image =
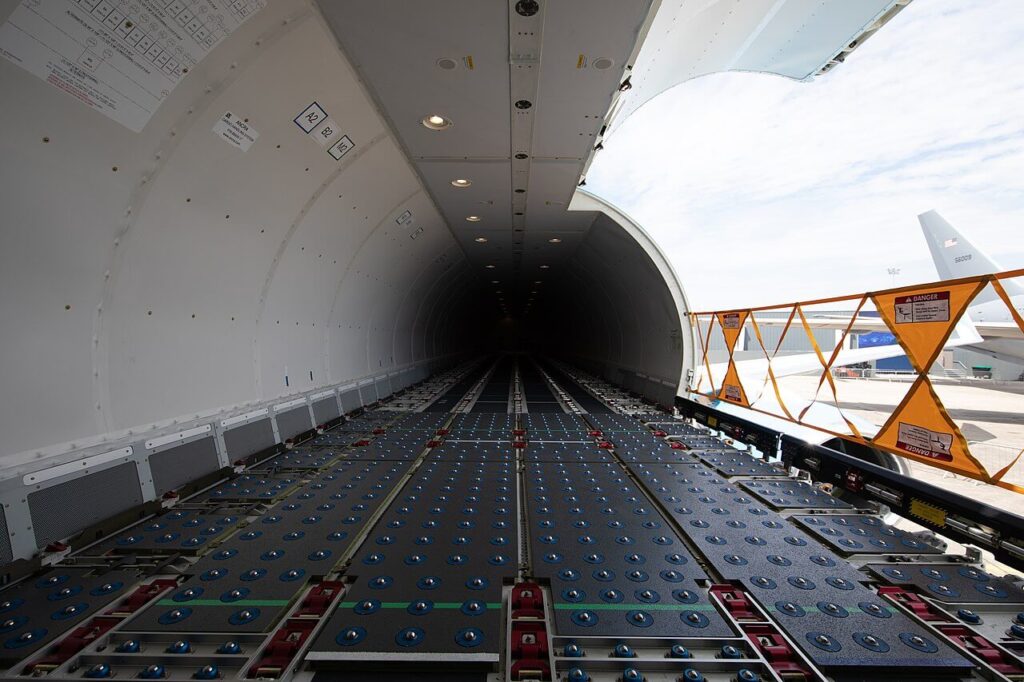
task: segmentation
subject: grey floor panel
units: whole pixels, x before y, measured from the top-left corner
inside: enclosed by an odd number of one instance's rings
[[[899,563],[885,564],[870,564],[867,568],[885,582],[896,585],[913,585],[924,595],[949,603],[983,603],[1024,604],[1024,588],[1000,577],[994,576],[978,568],[953,564]]]
[[[777,481],[742,481],[740,485],[760,498],[775,509],[823,509],[852,510],[853,506],[842,500],[822,491],[817,487],[805,482],[786,479]]]
[[[879,517],[868,515],[850,515],[829,514],[825,515],[808,515],[792,517],[797,523],[821,541],[828,543],[833,549],[846,554],[941,554],[942,550],[930,545],[907,532],[886,524]]]
[[[7,665],[28,656],[59,636],[69,631],[111,603],[126,596],[140,577],[139,573],[127,571],[111,571],[101,575],[89,575],[86,570],[60,566],[26,582],[10,587],[0,594],[0,661]]]
[[[635,488],[618,465],[607,463],[529,463],[526,470],[526,494],[532,575],[550,581],[559,636],[684,636],[683,632],[699,630],[702,636],[732,636],[731,630],[705,597],[695,581],[708,578],[642,490]]]
[[[733,485],[705,465],[652,465],[628,464],[647,489],[659,498],[693,544],[724,578],[741,582],[764,608],[773,614],[795,643],[818,665],[830,671],[863,667],[925,671],[971,667],[969,662],[894,608],[885,605],[875,594],[861,583],[867,578],[839,556],[747,493],[748,484]]]
[[[393,655],[496,655],[499,648],[502,584],[515,578],[518,541],[515,463],[505,462],[432,461],[424,463],[374,527],[346,574],[353,582],[343,604],[335,611],[311,650],[318,656],[368,657],[383,651]],[[398,624],[377,614],[404,608],[409,619]]]

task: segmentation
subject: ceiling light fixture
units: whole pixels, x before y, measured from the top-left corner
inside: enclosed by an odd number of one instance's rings
[[[488,264],[484,266],[487,269],[495,269],[496,266],[492,264]]]
[[[494,284],[498,284],[501,282],[498,280],[492,280],[491,283]]]
[[[458,179],[453,179],[450,184],[457,188],[464,188],[468,187],[472,184],[472,180],[460,178]]]
[[[556,237],[548,240],[550,244],[551,243],[554,244],[561,243],[562,239]]]
[[[550,268],[550,266],[545,264],[543,264],[539,266],[541,270],[542,269],[546,269],[545,270]]]
[[[422,118],[421,122],[423,126],[431,130],[438,131],[447,129],[453,125],[452,121],[438,114],[431,114]]]
[[[487,238],[480,236],[481,237],[476,237],[474,241],[478,243],[485,243],[488,241]]]
[[[478,222],[481,220],[480,216],[474,215],[470,215],[466,217],[466,220],[470,222]]]

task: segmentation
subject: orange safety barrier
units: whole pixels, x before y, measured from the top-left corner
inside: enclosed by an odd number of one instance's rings
[[[971,452],[970,445],[940,399],[928,375],[970,304],[986,286],[991,286],[1024,336],[1024,319],[1014,307],[1000,280],[1024,276],[1023,269],[1006,272],[858,294],[784,304],[689,314],[702,349],[701,365],[704,371],[695,373],[697,383],[689,387],[690,392],[708,398],[720,400],[849,440],[865,444],[945,470],[1024,494],[1024,487],[1002,479],[1024,454],[1024,450],[999,470],[991,473]],[[841,408],[833,372],[848,337],[866,319],[874,323],[870,329],[890,331],[907,357],[916,375],[906,394],[872,438],[865,437]],[[785,405],[773,365],[796,319],[803,330],[822,369],[813,398],[798,414]],[[832,327],[843,331],[834,349],[827,358],[814,337],[813,325],[804,312],[809,306],[847,302],[855,306],[845,326],[840,319]],[[767,364],[758,392],[750,394],[744,385],[735,356],[736,344],[748,323]],[[827,384],[833,405],[847,425],[849,433],[836,432],[804,420]],[[769,352],[754,314],[767,311],[788,315],[773,351]],[[720,384],[716,387],[709,355],[713,329],[719,326],[729,359]],[[756,406],[770,383],[781,413],[767,411]],[[878,319],[859,316],[867,304],[873,306],[879,315]],[[705,376],[711,387],[702,391]]]

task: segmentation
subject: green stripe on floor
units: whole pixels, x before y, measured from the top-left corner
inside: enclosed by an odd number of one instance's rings
[[[603,610],[626,611],[631,610],[654,611],[716,611],[714,606],[706,604],[680,605],[676,604],[622,603],[556,603],[554,606],[555,610]]]
[[[379,608],[386,609],[407,609],[412,602],[382,602]],[[432,608],[439,609],[458,609],[462,607],[463,602],[434,602]],[[348,601],[340,603],[339,608],[352,608],[362,602]],[[487,609],[500,609],[502,605],[501,603],[486,603]]]

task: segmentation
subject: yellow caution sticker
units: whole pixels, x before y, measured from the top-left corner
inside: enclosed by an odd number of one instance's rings
[[[915,498],[911,498],[910,513],[914,516],[927,521],[939,527],[944,527],[946,520],[946,513],[944,510]]]

